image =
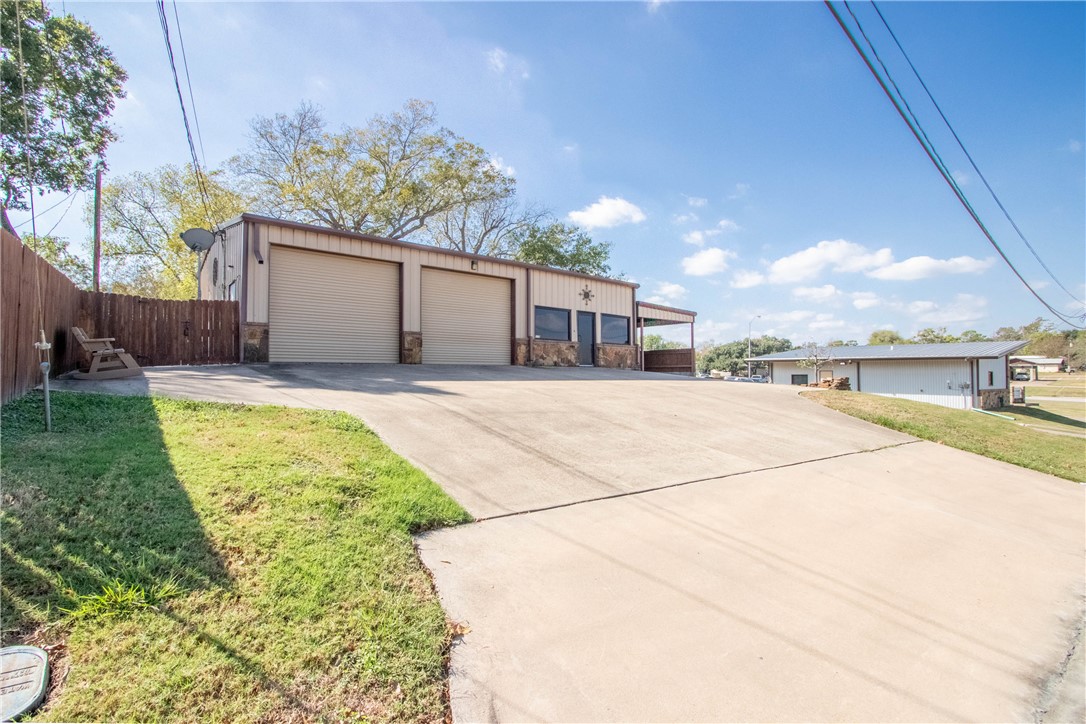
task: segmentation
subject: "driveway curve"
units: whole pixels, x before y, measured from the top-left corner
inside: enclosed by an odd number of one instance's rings
[[[480,521],[420,536],[416,542],[450,617],[471,629],[453,646],[449,691],[457,721],[918,721],[985,720],[1082,721],[1084,714],[1082,640],[1086,526],[1085,487],[873,426],[799,398],[792,389],[607,370],[400,366],[284,365],[274,366],[148,369],[144,379],[94,383],[96,389],[345,410],[363,419],[392,447],[427,472]],[[88,389],[87,383],[60,380],[55,386]]]

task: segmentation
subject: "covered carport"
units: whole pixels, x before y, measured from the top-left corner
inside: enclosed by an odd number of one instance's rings
[[[639,366],[643,371],[696,375],[696,368],[694,342],[694,325],[696,312],[640,301],[636,303],[637,315],[637,326],[639,331],[638,348],[640,357]],[[646,327],[651,327],[678,324],[690,324],[690,348],[645,351],[644,346],[644,331]]]

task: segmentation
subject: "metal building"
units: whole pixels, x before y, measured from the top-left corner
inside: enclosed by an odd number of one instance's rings
[[[852,390],[930,403],[958,409],[993,409],[1010,403],[1008,356],[1026,345],[1027,341],[936,344],[906,344],[867,346],[842,346],[828,348],[828,361],[819,368],[819,379],[815,379],[815,372],[806,362],[808,354],[804,348],[750,358],[752,362],[768,366],[772,383],[804,385],[847,376]]]
[[[622,368],[638,368],[636,283],[617,280],[243,213],[223,226],[200,262],[200,299],[238,299],[241,309],[243,362],[373,362],[414,364],[583,365]]]

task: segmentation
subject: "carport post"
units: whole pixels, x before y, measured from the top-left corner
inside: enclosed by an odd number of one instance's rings
[[[696,364],[696,357],[694,339],[694,322],[690,321],[690,344],[691,366],[692,376],[697,377]]]

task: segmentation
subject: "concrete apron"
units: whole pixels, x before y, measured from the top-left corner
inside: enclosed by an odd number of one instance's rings
[[[601,371],[455,370],[335,366],[249,367],[148,369],[146,378],[93,384],[59,381],[54,387],[345,410],[362,418],[396,450],[424,469],[483,522],[427,534],[417,540],[449,616],[472,627],[453,647],[450,686],[457,721],[772,720],[1084,720],[1081,646],[1069,663],[1068,656],[1083,621],[1084,487],[891,432],[798,399],[787,389]],[[652,488],[706,478],[710,480],[648,492]]]
[[[450,692],[455,721],[1046,721],[1083,721],[1082,656],[1068,663],[1075,641],[1082,647],[1084,498],[1082,486],[925,442],[915,444],[432,532],[417,539],[450,618],[471,628],[452,648]]]

